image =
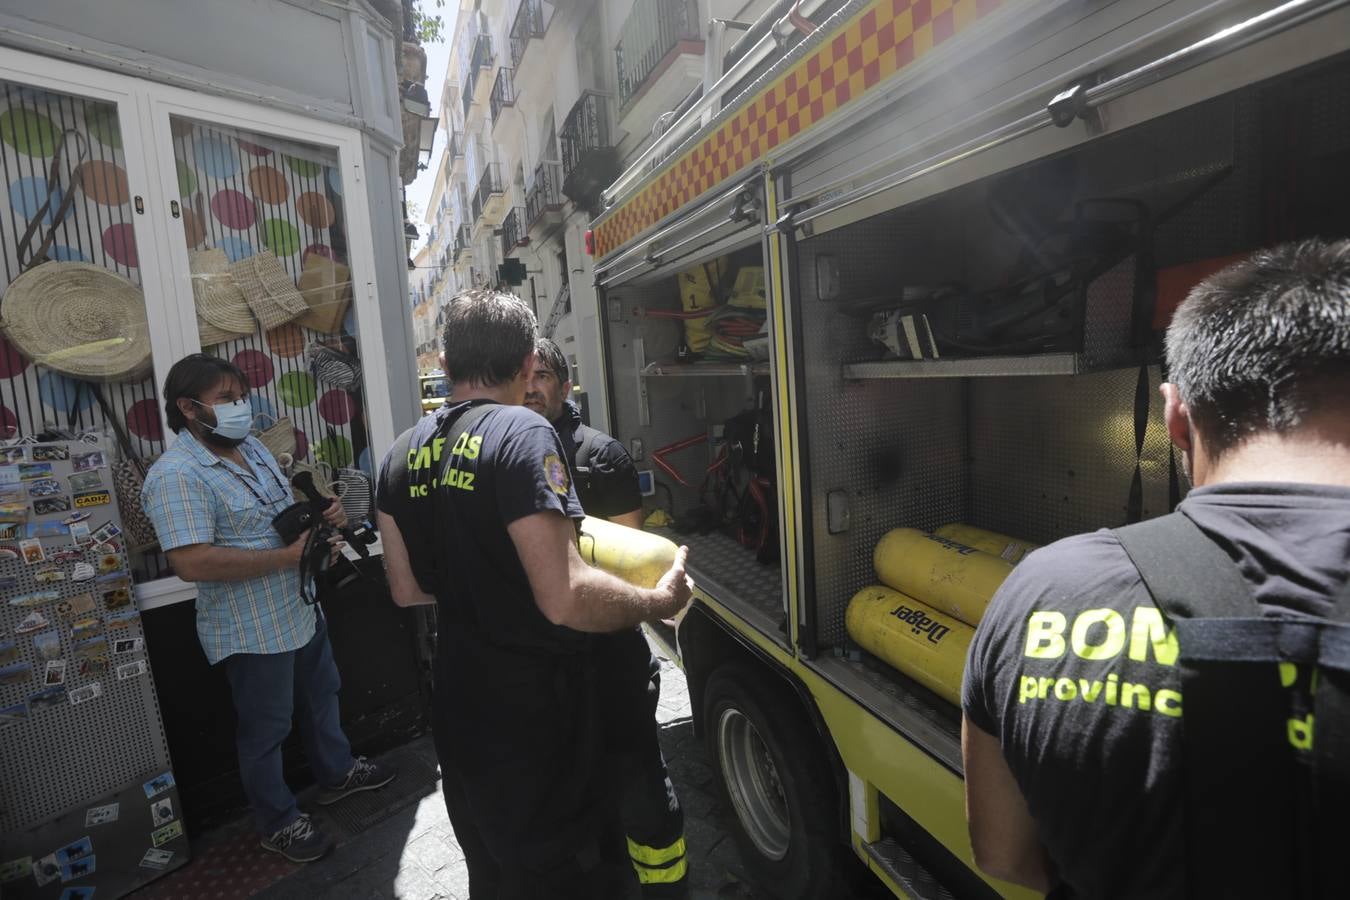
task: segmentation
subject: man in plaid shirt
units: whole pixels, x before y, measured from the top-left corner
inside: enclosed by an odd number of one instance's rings
[[[148,472],[141,502],[178,577],[198,584],[196,631],[210,665],[221,664],[230,684],[238,720],[237,745],[241,777],[266,848],[299,863],[321,858],[333,845],[297,807],[295,797],[283,779],[281,748],[297,713],[307,756],[322,787],[317,801],[325,806],[353,793],[385,786],[396,776],[392,768],[355,757],[340,726],[337,693],[340,683],[321,611],[301,600],[299,565],[306,538],[286,546],[271,525],[273,517],[293,502],[291,489],[271,454],[250,432],[252,417],[245,374],[228,360],[195,353],[174,364],[165,380],[164,395],[168,424],[179,437]],[[336,499],[323,514],[330,525],[345,525],[346,515]]]

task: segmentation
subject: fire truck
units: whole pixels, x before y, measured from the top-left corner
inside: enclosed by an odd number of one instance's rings
[[[957,527],[1034,544],[1167,513],[1184,493],[1160,416],[1161,335],[1175,306],[1198,280],[1253,249],[1301,237],[1350,234],[1350,7],[1330,0],[854,0],[847,2],[786,3],[748,32],[726,69],[607,191],[591,232],[610,426],[647,471],[649,526],[688,546],[697,602],[664,638],[687,672],[697,728],[709,745],[760,889],[773,898],[828,897],[846,890],[849,850],[897,897],[1019,896],[1025,891],[984,877],[973,863],[963,810],[958,647],[947,648],[942,673],[905,665],[904,634],[879,640],[854,625],[851,607],[890,570],[926,565],[907,550],[879,549],[898,528],[929,536]],[[926,614],[890,609],[880,613],[926,639],[935,632]]]

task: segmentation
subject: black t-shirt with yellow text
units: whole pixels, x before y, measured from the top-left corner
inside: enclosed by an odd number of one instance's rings
[[[492,643],[514,649],[580,653],[590,648],[587,635],[550,623],[537,608],[523,567],[507,529],[510,522],[538,512],[554,511],[570,518],[582,517],[562,445],[551,424],[527,407],[495,406],[452,444],[448,438],[460,416],[481,403],[470,401],[447,406],[424,418],[396,440],[381,465],[378,488],[378,507],[397,522],[420,588],[436,597],[443,623],[475,626]]]
[[[963,687],[963,709],[974,725],[997,737],[1057,871],[1075,896],[1099,898],[1165,898],[1185,895],[1180,741],[1183,706],[1175,633],[1156,607],[1120,543],[1111,532],[1103,530],[1062,540],[1030,554],[1010,575],[990,605],[971,643]],[[1350,488],[1288,484],[1232,484],[1195,489],[1179,507],[1234,560],[1266,614],[1326,616],[1345,581],[1350,553]],[[1254,828],[1272,827],[1271,823],[1252,822]]]

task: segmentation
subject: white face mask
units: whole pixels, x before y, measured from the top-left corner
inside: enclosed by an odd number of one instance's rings
[[[202,422],[203,427],[216,436],[232,444],[237,444],[249,435],[252,426],[253,414],[251,405],[246,396],[236,401],[211,405],[216,421],[214,427]],[[192,400],[200,406],[206,407],[208,405]]]

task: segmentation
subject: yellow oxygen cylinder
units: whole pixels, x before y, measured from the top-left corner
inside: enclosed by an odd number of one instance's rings
[[[638,587],[652,588],[672,565],[678,548],[674,543],[661,536],[593,517],[586,517],[582,522],[578,543],[578,549],[583,560]]]
[[[849,635],[862,647],[955,705],[959,705],[964,662],[974,631],[970,626],[901,593],[880,586],[866,587],[851,599],[846,610],[846,625]]]
[[[951,523],[935,530],[934,534],[966,545],[998,557],[1015,566],[1029,553],[1040,546],[1027,541],[962,523]]]
[[[878,576],[884,584],[961,620],[969,625],[977,625],[995,592],[1013,568],[1010,564],[992,555],[952,540],[910,528],[897,528],[883,536],[874,550],[874,565]]]

